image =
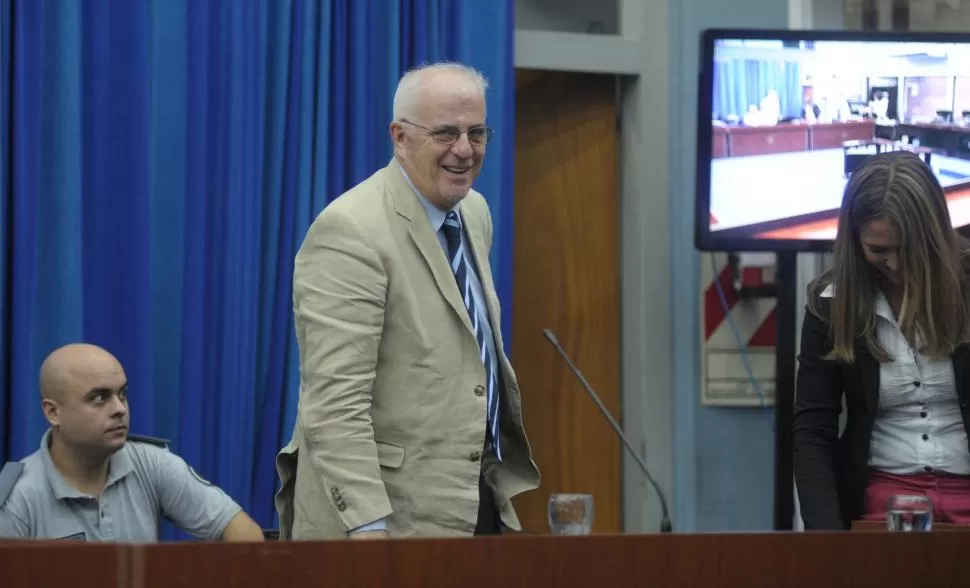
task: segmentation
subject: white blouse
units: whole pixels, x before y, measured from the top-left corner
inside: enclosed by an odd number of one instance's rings
[[[871,440],[869,466],[891,474],[911,474],[938,470],[955,474],[970,474],[970,451],[955,386],[953,366],[950,357],[932,360],[913,350],[904,337],[885,296],[880,291],[876,305],[878,342],[896,361],[881,364],[879,399]]]

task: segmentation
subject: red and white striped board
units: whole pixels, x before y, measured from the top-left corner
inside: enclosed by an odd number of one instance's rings
[[[776,302],[773,298],[740,300],[735,289],[726,254],[714,254],[717,275],[712,268],[710,254],[701,254],[701,324],[702,404],[714,406],[756,406],[762,403],[743,361],[741,347],[727,317],[730,316],[744,344],[752,371],[759,382],[765,403],[773,405],[776,332]],[[742,282],[749,286],[761,285],[764,276],[773,274],[773,268],[747,267],[742,270]],[[717,290],[716,283],[720,283],[726,306]]]

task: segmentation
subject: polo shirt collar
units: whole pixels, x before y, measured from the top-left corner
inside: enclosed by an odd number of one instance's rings
[[[91,498],[91,496],[83,493],[74,488],[67,483],[53,462],[50,452],[51,429],[48,429],[43,436],[41,442],[40,453],[46,477],[52,489],[55,498],[59,500],[70,498]],[[134,467],[127,444],[109,458],[109,473],[105,488],[109,487],[131,473]]]

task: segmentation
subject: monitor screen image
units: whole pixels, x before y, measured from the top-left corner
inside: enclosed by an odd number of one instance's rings
[[[831,31],[784,31],[722,30],[704,32],[698,98],[698,130],[695,244],[703,251],[824,251],[832,247],[845,185],[852,174],[868,157],[879,152],[905,150],[917,155],[928,165],[944,188],[954,227],[970,227],[970,35]]]

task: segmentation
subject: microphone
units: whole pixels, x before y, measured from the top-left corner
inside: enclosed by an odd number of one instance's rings
[[[544,329],[543,336],[553,345],[572,372],[580,382],[601,413],[609,423],[616,434],[637,463],[642,472],[648,480],[659,498],[662,511],[662,518],[660,526],[661,533],[671,533],[672,525],[665,496],[657,483],[651,475],[645,462],[634,450],[620,427],[580,371],[575,365],[559,343],[556,337],[549,329]]]

